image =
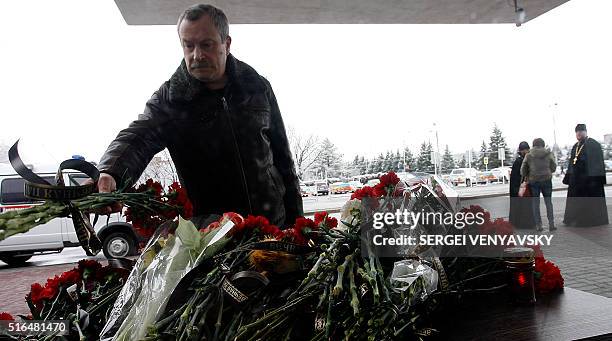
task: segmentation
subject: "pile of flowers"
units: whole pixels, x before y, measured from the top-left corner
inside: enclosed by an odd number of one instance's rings
[[[129,274],[129,269],[119,268],[108,265],[104,266],[95,260],[81,260],[76,267],[59,275],[47,279],[46,284],[32,283],[30,292],[26,295],[25,299],[31,314],[27,316],[19,316],[24,320],[68,320],[72,329],[72,334],[82,339],[92,340],[97,338],[106,321],[106,313],[112,306],[117,296]],[[1,313],[0,320],[14,320],[13,316],[7,313]],[[21,339],[28,340],[42,340],[42,335],[32,335]]]
[[[143,231],[151,231],[164,221],[153,233],[128,277],[99,275],[103,267],[84,263],[77,268],[48,280],[46,285],[33,285],[28,299],[34,318],[67,318],[72,320],[79,337],[91,334],[91,339],[112,340],[218,340],[278,340],[299,339],[322,340],[385,340],[418,339],[421,335],[434,333],[435,321],[429,317],[446,295],[461,297],[505,289],[505,266],[502,259],[486,258],[420,256],[420,250],[414,248],[404,256],[389,258],[380,257],[362,231],[374,211],[395,212],[399,207],[415,210],[451,210],[436,191],[424,184],[407,188],[393,172],[383,175],[378,185],[357,190],[343,207],[338,220],[325,212],[316,213],[313,219],[300,217],[286,229],[281,229],[262,216],[242,216],[231,212],[190,221],[180,216],[190,212],[190,205],[180,188],[170,186],[168,193],[163,193],[160,183],[149,181],[128,195],[141,195],[129,207],[128,218]],[[539,292],[544,293],[564,285],[558,269],[539,254],[536,260],[536,279]],[[505,220],[491,220],[490,214],[477,205],[466,209],[484,214],[485,223],[472,227],[480,233],[513,233]],[[68,300],[68,287],[77,286],[78,299],[71,304]],[[78,324],[85,312],[92,326]],[[165,210],[170,207],[179,208],[179,218]],[[415,230],[426,230],[440,226],[418,226]],[[102,278],[112,278],[117,281],[112,283]],[[88,284],[89,279],[96,280],[93,286]]]

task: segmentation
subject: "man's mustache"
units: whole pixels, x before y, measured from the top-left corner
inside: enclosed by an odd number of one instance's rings
[[[190,66],[192,69],[205,68],[210,68],[211,65],[209,63],[203,62],[192,62],[190,65]]]

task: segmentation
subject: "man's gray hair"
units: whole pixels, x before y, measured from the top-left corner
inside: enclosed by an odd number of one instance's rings
[[[211,19],[216,28],[220,35],[222,43],[223,41],[224,43],[229,35],[229,23],[227,18],[224,12],[220,9],[208,4],[196,4],[186,9],[180,16],[178,20],[177,26],[177,30],[179,29],[181,24],[183,20],[193,21],[197,21],[204,15],[208,15]]]
[[[535,147],[545,147],[545,141],[541,138],[536,138],[535,140],[534,138],[532,145]]]

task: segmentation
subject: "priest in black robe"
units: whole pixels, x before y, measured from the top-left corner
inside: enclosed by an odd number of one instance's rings
[[[525,156],[530,150],[529,144],[525,141],[519,143],[518,154],[512,166],[510,177],[509,191],[510,197],[510,201],[509,220],[515,228],[522,229],[533,229],[535,225],[533,210],[530,197],[523,198],[518,196],[520,185],[523,181],[520,170]]]
[[[601,144],[594,139],[587,137],[586,124],[578,124],[575,129],[578,142],[572,148],[567,171],[563,181],[568,187],[567,199],[564,220],[564,224],[571,226],[578,226],[582,227],[606,225],[609,223],[604,187],[606,183],[606,177]]]

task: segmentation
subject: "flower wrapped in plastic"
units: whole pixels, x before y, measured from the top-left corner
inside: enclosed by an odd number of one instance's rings
[[[189,271],[224,247],[228,240],[227,233],[235,224],[230,215],[226,215],[218,224],[211,228],[203,229],[199,231],[191,221],[179,218],[178,224],[171,222],[161,227],[150,240],[144,251],[137,261],[133,270],[117,300],[101,336],[102,340],[109,339],[114,335],[114,340],[138,340],[145,336],[150,325],[158,320],[165,309],[168,299],[179,282]],[[176,229],[172,232],[174,225]]]

